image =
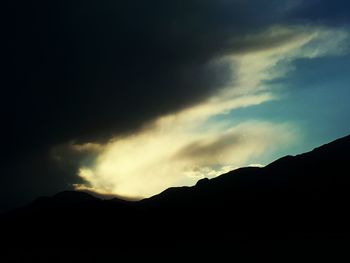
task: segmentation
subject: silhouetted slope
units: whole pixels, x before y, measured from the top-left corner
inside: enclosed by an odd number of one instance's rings
[[[238,169],[210,180],[206,179],[202,179],[193,187],[172,188],[165,191],[159,195],[144,200],[141,202],[157,205],[161,203],[168,205],[168,202],[186,205],[196,202],[196,198],[189,200],[182,197],[188,195],[202,195],[198,200],[200,204],[206,199],[216,199],[225,198],[225,200],[255,200],[259,194],[259,198],[267,197],[272,194],[287,195],[287,199],[290,195],[309,194],[309,198],[317,199],[323,197],[322,194],[348,195],[347,189],[350,185],[350,175],[349,171],[350,157],[350,136],[348,136],[317,148],[310,152],[295,156],[286,156],[274,162],[263,168],[251,167]]]
[[[33,201],[27,208],[29,207],[33,207],[42,209],[46,208],[61,207],[73,206],[77,204],[81,205],[83,203],[96,201],[100,199],[98,199],[84,192],[70,191],[63,191],[51,197],[40,197]]]
[[[34,237],[40,244],[62,243],[60,244],[98,245],[108,240],[109,244],[147,244],[150,238],[163,242],[216,242],[225,240],[232,241],[246,239],[320,239],[349,238],[349,221],[348,208],[350,201],[350,176],[349,172],[350,154],[350,135],[301,155],[284,157],[263,168],[248,167],[235,170],[211,180],[202,179],[193,187],[170,188],[158,195],[138,202],[100,200],[85,193],[71,192],[64,192],[51,197],[41,198],[26,207],[3,216],[1,226],[6,226],[3,232],[5,237],[11,242],[26,242]]]

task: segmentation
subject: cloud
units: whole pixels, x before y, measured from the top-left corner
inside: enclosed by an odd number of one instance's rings
[[[189,0],[168,2],[159,0],[143,1],[69,1],[49,2],[40,0],[34,2],[21,0],[7,2],[4,18],[8,26],[4,34],[8,44],[3,61],[6,69],[2,80],[3,98],[0,108],[4,125],[1,131],[4,163],[8,164],[1,179],[1,185],[14,195],[18,192],[24,195],[42,194],[69,187],[73,183],[79,183],[74,171],[84,162],[93,162],[95,154],[89,154],[85,161],[71,153],[66,153],[71,159],[65,169],[58,168],[51,158],[61,145],[82,145],[93,143],[104,148],[111,139],[136,136],[160,122],[167,125],[177,119],[183,119],[178,125],[186,126],[189,121],[205,120],[238,107],[256,105],[278,97],[273,91],[264,89],[264,81],[284,75],[277,63],[287,64],[296,57],[273,56],[280,47],[287,48],[289,42],[301,47],[295,40],[308,42],[307,36],[315,27],[295,28],[287,26],[306,16],[301,11],[302,1],[249,1],[233,0],[205,1]],[[18,191],[18,182],[25,182],[26,187]],[[331,28],[330,33],[324,40],[334,38]],[[305,50],[311,56],[320,56]],[[327,49],[339,47],[338,43]]]
[[[12,140],[16,140],[16,148],[24,151],[29,149],[42,147],[71,140],[77,140],[85,142],[108,139],[115,134],[132,132],[146,122],[166,113],[170,113],[202,101],[222,87],[233,77],[226,63],[211,63],[225,51],[231,38],[255,31],[272,22],[286,12],[283,1],[272,1],[262,4],[258,1],[252,1],[248,4],[243,1],[201,1],[191,0],[168,3],[158,0],[146,1],[104,1],[100,3],[93,1],[82,2],[73,0],[54,3],[43,1],[9,3],[8,18],[9,22],[9,51],[6,59],[8,74],[2,86],[6,89],[6,100],[3,106],[12,122],[6,134]],[[266,16],[261,11],[272,12],[275,16],[270,15]]]
[[[333,2],[324,0],[309,0],[308,2],[304,1],[303,5],[295,6],[293,17],[303,21],[310,20],[316,23],[321,23],[330,25],[334,26],[345,25],[350,22],[350,18],[348,10],[350,9],[350,3],[345,0],[338,0]]]
[[[247,122],[239,125],[221,133],[212,131],[198,133],[188,128],[178,131],[164,130],[160,127],[128,137],[119,139],[106,145],[104,150],[98,157],[92,167],[80,167],[79,176],[87,182],[83,184],[76,184],[77,189],[88,190],[103,194],[115,194],[120,196],[138,198],[148,197],[158,193],[171,186],[194,185],[198,179],[205,177],[214,177],[222,173],[243,165],[248,165],[249,160],[263,153],[274,150],[281,145],[290,144],[294,135],[291,128],[287,125],[257,122]]]
[[[79,175],[86,183],[76,185],[76,189],[84,189],[101,193],[116,194],[128,197],[148,197],[158,193],[170,186],[179,185],[193,185],[199,178],[208,177],[214,177],[233,168],[245,165],[249,165],[261,155],[267,155],[292,143],[297,137],[296,127],[291,123],[274,123],[249,120],[235,125],[229,120],[222,122],[210,121],[213,117],[233,111],[238,108],[257,105],[276,98],[275,91],[265,82],[285,76],[291,69],[293,61],[300,58],[311,58],[334,54],[334,48],[340,46],[347,38],[347,34],[342,31],[322,27],[296,26],[291,27],[275,26],[261,32],[241,38],[242,42],[247,43],[245,49],[222,57],[226,64],[229,60],[235,67],[236,77],[234,81],[203,102],[184,109],[173,114],[165,115],[152,122],[141,131],[124,137],[117,137],[107,144],[100,147],[102,150],[93,165],[80,167]],[[269,41],[273,42],[274,46],[266,45]],[[256,43],[262,43],[261,47]],[[332,42],[328,40],[331,36]]]

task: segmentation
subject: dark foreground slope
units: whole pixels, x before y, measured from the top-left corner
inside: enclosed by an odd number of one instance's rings
[[[350,218],[348,214],[350,201],[350,175],[349,171],[350,157],[350,135],[304,154],[293,157],[289,156],[280,159],[263,168],[244,168],[233,171],[211,180],[205,179],[201,180],[193,187],[171,188],[156,196],[137,202],[128,202],[115,199],[106,201],[95,198],[85,193],[73,192],[64,192],[52,197],[40,198],[28,206],[2,216],[1,221],[2,240],[10,244],[29,245],[64,245],[87,246],[91,245],[104,246],[130,245],[143,246],[155,242],[166,244],[177,242],[186,243],[201,243],[205,244],[228,241],[252,240],[309,239],[315,240],[336,239],[348,239],[350,235]]]

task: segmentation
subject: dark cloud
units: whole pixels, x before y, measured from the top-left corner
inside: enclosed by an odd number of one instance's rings
[[[170,1],[157,0],[115,1],[70,0],[64,1],[8,1],[4,10],[6,27],[3,37],[8,44],[3,61],[6,68],[2,82],[2,100],[1,107],[3,127],[1,131],[3,140],[2,149],[3,170],[0,182],[6,190],[2,191],[2,196],[33,193],[56,191],[74,181],[74,174],[64,175],[62,171],[55,169],[49,154],[53,146],[72,141],[82,142],[106,140],[115,134],[131,132],[149,120],[165,113],[175,111],[198,102],[207,97],[225,84],[231,77],[227,65],[211,63],[215,59],[228,51],[233,39],[245,34],[255,32],[271,24],[283,21],[291,1],[226,1],[192,0]],[[239,49],[242,43],[232,47]]]
[[[320,0],[309,0],[304,2],[293,14],[294,19],[299,19],[303,21],[308,21],[312,20],[312,21],[320,23],[324,23],[336,25],[343,24],[348,24],[350,21],[350,2],[346,0],[336,0],[332,1]]]
[[[187,106],[203,99],[225,83],[229,77],[224,65],[213,65],[208,63],[225,50],[229,39],[265,23],[266,17],[259,15],[261,10],[268,11],[267,6],[256,3],[248,5],[242,1],[190,1],[105,1],[101,3],[94,1],[37,1],[33,3],[29,1],[11,3],[9,16],[10,34],[8,56],[8,79],[4,86],[6,90],[4,108],[10,111],[10,119],[14,122],[9,135],[16,139],[16,143],[27,148],[74,139],[79,140],[95,140],[99,138],[109,138],[112,133],[128,131],[155,116]]]
[[[176,159],[183,159],[185,160],[190,159],[194,160],[199,164],[215,164],[223,160],[228,153],[230,151],[234,148],[239,148],[244,141],[243,135],[236,133],[229,133],[212,139],[207,139],[198,140],[187,145],[178,151],[178,153],[173,157]]]

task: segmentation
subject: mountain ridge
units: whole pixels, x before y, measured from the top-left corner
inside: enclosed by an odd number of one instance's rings
[[[103,200],[81,192],[62,192],[50,197],[42,197],[25,207],[5,215],[1,219],[8,228],[4,230],[9,240],[26,240],[26,236],[37,235],[42,240],[72,242],[80,242],[84,245],[87,240],[95,240],[107,239],[114,235],[120,237],[114,243],[134,242],[135,238],[143,242],[147,242],[147,237],[154,236],[158,241],[181,242],[186,234],[186,242],[207,242],[211,240],[223,240],[229,237],[233,240],[252,239],[328,239],[349,238],[350,228],[346,207],[350,200],[350,177],[348,165],[350,161],[350,135],[316,148],[309,152],[293,156],[285,156],[264,167],[247,167],[234,170],[213,179],[201,179],[193,187],[180,187],[170,188],[155,196],[135,202],[116,199]],[[61,235],[67,232],[79,233],[72,240],[68,241]],[[49,229],[48,233],[43,229]]]

